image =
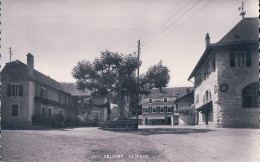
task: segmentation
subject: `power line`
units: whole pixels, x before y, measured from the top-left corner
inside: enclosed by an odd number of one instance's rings
[[[164,27],[164,25],[165,25],[173,18],[177,15],[178,15],[179,12],[183,10],[181,9],[183,9],[191,2],[193,1],[191,0],[187,3],[181,8],[176,12],[175,12],[173,16],[172,16],[168,19],[161,25],[157,28],[156,29],[155,31],[157,32],[155,32],[148,37],[147,40],[148,42],[152,37],[153,39],[154,34],[156,34],[159,30],[160,32],[160,28]]]
[[[192,6],[186,11],[188,12],[185,12],[180,16],[173,22],[162,30],[162,31],[157,34],[153,37],[151,38],[156,38],[157,37],[161,35],[159,34],[161,34],[165,31],[171,27],[173,27],[171,26],[177,22],[177,21],[188,13],[202,1],[203,0],[200,0],[198,1]],[[152,41],[154,39],[150,39],[147,41],[148,43]]]
[[[165,18],[176,8],[181,4],[182,0],[180,0],[178,4],[171,9],[166,15],[167,16],[163,16],[165,17],[159,21],[156,25],[156,28],[159,24],[160,26],[160,24],[164,19]],[[150,31],[153,31],[151,27],[150,30],[148,30],[145,34],[144,33],[142,37],[144,38],[150,33],[152,32]],[[170,19],[165,20],[167,21],[174,17],[173,15],[171,18],[170,16]]]
[[[147,48],[154,44],[155,43],[161,40],[165,37],[170,33],[174,31],[179,28],[179,27],[185,23],[194,16],[202,10],[212,2],[214,0],[211,0],[203,6],[197,11],[185,20],[179,25],[175,28],[172,30],[168,32],[162,37],[155,41],[151,44],[150,44],[147,46],[145,47]]]

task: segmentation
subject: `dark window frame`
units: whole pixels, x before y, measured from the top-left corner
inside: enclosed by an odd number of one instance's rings
[[[252,83],[243,88],[242,93],[242,107],[245,108],[255,108],[259,107],[259,83],[257,82],[253,82],[255,83]]]

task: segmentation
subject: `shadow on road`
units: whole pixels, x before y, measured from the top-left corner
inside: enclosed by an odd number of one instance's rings
[[[146,136],[150,135],[165,134],[183,134],[200,133],[205,133],[213,131],[215,131],[216,130],[206,129],[201,129],[195,128],[197,129],[187,128],[140,128],[142,129],[134,130],[105,130],[108,131],[122,133],[132,133],[138,135],[142,135]]]

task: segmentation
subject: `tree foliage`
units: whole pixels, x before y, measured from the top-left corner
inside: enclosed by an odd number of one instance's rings
[[[148,94],[150,89],[154,87],[164,87],[168,84],[170,77],[168,68],[160,62],[149,69],[146,74],[141,75],[139,79],[136,76],[136,70],[141,66],[141,62],[138,59],[136,55],[132,54],[125,55],[110,51],[106,50],[107,51],[101,52],[101,55],[92,62],[84,60],[79,62],[73,69],[72,72],[73,77],[77,80],[77,88],[83,91],[87,89],[91,91],[93,96],[106,96],[108,104],[108,119],[110,119],[110,115],[111,111],[110,106],[110,99],[112,94],[117,96],[117,103],[121,109],[120,116],[124,119],[124,108],[126,104],[126,97],[132,97],[131,102],[132,107],[138,107],[138,99],[139,95],[144,95]]]
[[[162,61],[159,61],[159,63],[149,68],[147,72],[146,73],[145,79],[149,81],[149,83],[148,83],[150,87],[160,88],[161,91],[162,87],[166,87],[170,80],[170,76],[169,73],[170,71],[166,66],[162,65]]]

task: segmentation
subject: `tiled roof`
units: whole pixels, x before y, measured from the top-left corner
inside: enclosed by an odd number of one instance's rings
[[[259,36],[258,30],[259,22],[258,18],[244,18],[220,40],[217,44],[231,44],[243,42],[258,42],[258,34]]]
[[[48,76],[47,76],[40,72],[36,70],[34,70],[34,80],[41,83],[49,86],[61,91],[63,91],[65,92],[59,82],[56,81]],[[12,70],[17,70],[17,69],[21,71],[26,71],[27,69],[27,65],[24,63],[18,60],[14,61],[13,61],[9,63],[7,63],[3,70],[5,73],[9,73],[9,70],[14,71]]]
[[[60,83],[65,92],[69,93],[73,96],[90,96],[91,94],[91,92],[90,91],[82,92],[82,91],[77,89],[77,87],[76,83],[68,83],[62,82]]]
[[[161,93],[160,90],[156,88],[157,89],[152,89],[149,95],[146,95],[145,98],[150,98],[165,97],[173,97],[175,96],[176,98],[177,94],[177,92],[179,97],[185,95],[187,93],[187,89],[193,89],[193,87],[173,87],[171,88],[163,88]]]
[[[47,85],[52,87],[61,91],[64,91],[62,87],[59,82],[56,81],[48,76],[47,76],[40,72],[36,70],[34,70],[34,80]]]
[[[194,90],[190,91],[192,92],[186,94],[182,96],[177,98],[175,101],[175,103],[179,101],[188,96],[192,96],[193,95],[194,97]]]
[[[210,44],[206,49],[202,55],[200,59],[193,70],[188,79],[189,80],[193,77],[203,64],[205,61],[209,56],[213,48],[214,49],[216,47],[228,45],[235,45],[253,43],[258,44],[258,37],[259,35],[258,30],[259,22],[258,18],[244,18],[223,37],[219,42]]]

